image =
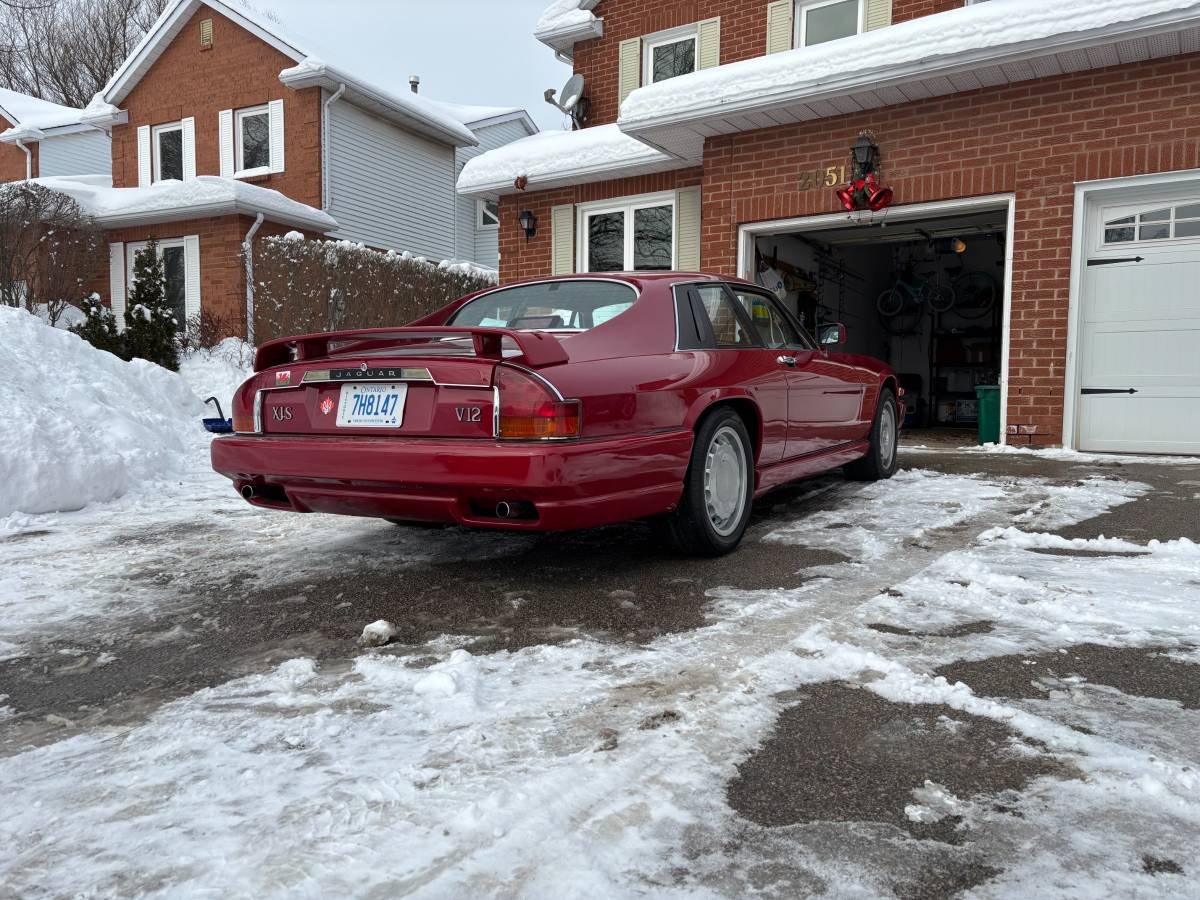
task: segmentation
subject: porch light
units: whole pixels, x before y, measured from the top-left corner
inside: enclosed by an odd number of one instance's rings
[[[532,212],[527,210],[520,213],[519,218],[519,223],[525,234],[527,241],[528,241],[537,234],[537,216]]]
[[[880,151],[869,132],[862,132],[852,150],[853,157],[858,168],[860,177],[864,177],[869,173],[877,171],[880,157]]]

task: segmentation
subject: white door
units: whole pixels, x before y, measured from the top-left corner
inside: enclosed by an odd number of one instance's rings
[[[1078,415],[1078,445],[1080,450],[1174,454],[1200,454],[1200,193],[1185,197],[1116,206],[1096,203],[1089,208],[1087,251],[1081,309]]]

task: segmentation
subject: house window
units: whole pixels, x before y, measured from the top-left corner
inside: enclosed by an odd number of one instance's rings
[[[153,127],[152,135],[154,178],[155,182],[171,179],[182,181],[184,176],[183,143],[183,128],[182,121]]]
[[[808,47],[858,34],[863,30],[864,0],[797,0],[795,20],[796,24],[795,47]]]
[[[1109,245],[1140,242],[1157,242],[1178,239],[1200,239],[1200,203],[1194,201],[1181,205],[1164,207],[1157,209],[1107,220],[1104,229],[1104,244]]]
[[[588,272],[634,271],[670,271],[674,266],[674,194],[650,197],[634,198],[619,204],[604,203],[581,208],[579,226],[581,238],[581,270]]]
[[[268,107],[266,105],[237,111],[235,116],[237,176],[244,176],[264,174],[270,171],[270,117]]]
[[[160,240],[157,245],[157,252],[163,266],[166,288],[166,299],[174,314],[177,332],[182,333],[187,327],[186,282],[186,254],[184,240]],[[136,283],[135,271],[137,254],[147,249],[148,242],[126,244],[126,275],[127,297],[131,297]]]
[[[643,84],[654,83],[694,72],[697,67],[697,35],[695,26],[689,26],[650,36],[644,39]]]
[[[477,203],[477,228],[484,229],[489,229],[498,228],[500,221],[499,206],[498,202],[489,200],[479,200]]]

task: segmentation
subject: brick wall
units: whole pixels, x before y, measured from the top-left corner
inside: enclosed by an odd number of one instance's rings
[[[893,0],[893,23],[901,22],[958,8],[965,6],[965,0]]]
[[[242,320],[245,309],[245,288],[244,263],[241,254],[241,243],[254,220],[248,216],[227,215],[145,226],[114,229],[105,234],[109,242],[139,242],[152,239],[159,240],[178,239],[188,235],[198,235],[200,240],[201,278],[201,303],[203,312],[225,319]],[[285,234],[294,229],[265,221],[257,233],[256,240]],[[107,271],[94,288],[111,307],[111,291]],[[318,235],[306,234],[310,239]]]
[[[129,124],[114,128],[112,149],[114,186],[123,187],[138,185],[137,127],[174,122],[191,115],[196,122],[196,170],[198,175],[220,175],[218,113],[225,109],[237,109],[260,105],[274,99],[284,99],[285,143],[285,172],[254,178],[254,184],[280,191],[301,202],[319,208],[321,204],[320,120],[321,94],[317,87],[294,92],[280,84],[278,72],[295,64],[290,59],[210,8],[202,6],[120,105],[129,112]],[[214,37],[211,49],[201,49],[198,35],[199,21],[212,18]]]
[[[586,184],[549,191],[533,192],[502,197],[500,208],[501,223],[499,231],[500,271],[501,283],[507,283],[524,278],[544,276],[551,271],[551,209],[557,205],[586,203],[599,200],[668,191],[701,184],[702,170],[697,168],[686,170]],[[538,218],[538,234],[528,242],[518,222],[519,213],[527,210],[533,212]]]
[[[861,129],[872,129],[883,151],[883,179],[895,189],[897,205],[1010,192],[1016,195],[1011,332],[1009,416],[1013,443],[1060,444],[1075,182],[1079,181],[1200,168],[1200,54],[1014,85],[820,121],[712,139],[706,143],[703,171],[702,266],[707,271],[736,275],[737,227],[743,223],[836,212],[839,207],[831,189],[799,191],[801,171],[848,163],[850,147]],[[617,182],[504,199],[501,235],[503,279],[547,274],[549,270],[549,235],[546,229],[527,248],[515,227],[515,215],[523,208],[533,209],[547,230],[550,205],[637,193],[651,188]],[[679,176],[693,179],[695,169]]]
[[[25,153],[15,145],[0,142],[0,183],[21,180],[25,180],[27,159]],[[38,143],[26,144],[32,150],[33,162],[33,176],[38,177],[38,155],[39,147]],[[4,117],[0,116],[0,132],[14,126],[11,122]]]
[[[588,80],[587,94],[592,104],[588,126],[606,124],[616,121],[618,113],[618,47],[621,41],[697,22],[703,19],[720,16],[721,20],[721,65],[764,55],[766,47],[766,20],[767,0],[634,0],[603,0],[593,12],[604,19],[604,34],[601,38],[578,43],[574,49],[574,70]],[[901,21],[963,5],[961,0],[894,0],[893,20]]]

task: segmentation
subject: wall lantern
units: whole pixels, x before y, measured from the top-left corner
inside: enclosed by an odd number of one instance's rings
[[[880,158],[880,149],[868,132],[862,132],[851,151],[857,168],[857,177],[863,178],[872,173],[878,171]]]
[[[519,218],[520,225],[526,236],[527,242],[535,236],[537,232],[537,216],[532,212],[527,210],[520,213]]]

